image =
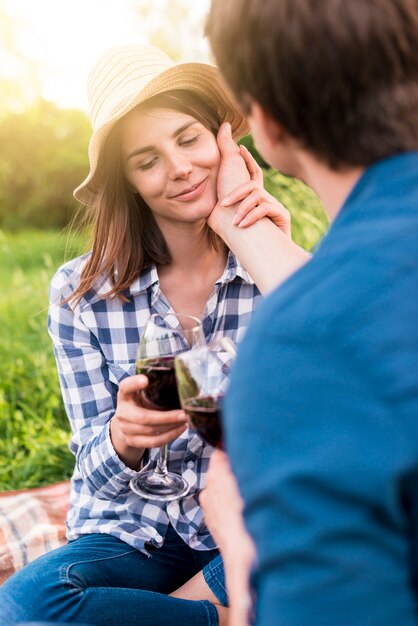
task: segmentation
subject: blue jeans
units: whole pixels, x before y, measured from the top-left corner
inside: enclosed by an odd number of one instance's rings
[[[43,621],[111,626],[188,626],[218,626],[217,610],[209,601],[192,601],[173,598],[167,595],[183,584],[218,555],[218,550],[196,551],[187,546],[170,526],[162,548],[149,547],[150,558],[117,538],[104,534],[86,535],[42,556],[13,575],[0,589],[0,626],[11,626],[21,622]]]

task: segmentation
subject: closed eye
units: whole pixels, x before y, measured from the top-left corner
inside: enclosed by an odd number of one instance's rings
[[[144,171],[151,169],[153,167],[157,160],[157,157],[155,157],[149,161],[140,163],[137,166],[139,170]]]
[[[198,139],[199,135],[197,135],[189,139],[184,139],[180,141],[179,140],[179,145],[182,146],[188,146],[194,144]]]

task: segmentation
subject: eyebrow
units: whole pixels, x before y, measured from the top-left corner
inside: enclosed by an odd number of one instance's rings
[[[149,145],[141,148],[137,148],[130,152],[126,158],[127,161],[134,157],[138,156],[145,153],[155,150],[155,145]],[[187,129],[195,124],[200,123],[196,120],[186,123],[174,131],[171,138],[176,138]]]

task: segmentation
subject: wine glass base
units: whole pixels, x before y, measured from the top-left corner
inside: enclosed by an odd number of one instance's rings
[[[164,474],[159,474],[154,471],[139,472],[141,473],[131,479],[130,484],[132,491],[143,498],[154,500],[168,501],[177,499],[187,494],[191,486],[180,476],[171,472]]]

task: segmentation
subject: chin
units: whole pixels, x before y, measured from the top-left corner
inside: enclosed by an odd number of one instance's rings
[[[198,212],[201,219],[208,219],[215,207],[217,202],[217,198],[215,197],[216,198],[211,198],[211,199],[200,204],[200,206],[197,211]]]
[[[194,221],[196,221],[207,220],[210,216],[213,210],[213,207],[211,207],[211,208],[205,211],[202,211],[196,212],[196,214],[194,218],[191,219]]]

